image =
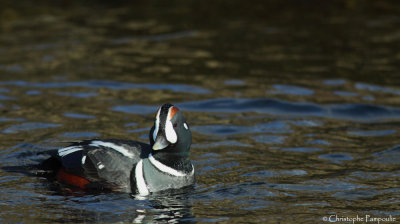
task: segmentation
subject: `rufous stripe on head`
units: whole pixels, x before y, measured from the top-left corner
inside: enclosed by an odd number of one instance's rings
[[[171,120],[179,110],[177,107],[173,106],[170,108],[169,119],[170,120]]]

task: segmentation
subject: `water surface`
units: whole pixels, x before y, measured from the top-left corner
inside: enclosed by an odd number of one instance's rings
[[[398,28],[400,24],[397,2],[334,1],[330,2],[311,1],[288,1],[285,5],[278,1],[201,1],[171,2],[135,1],[123,4],[119,2],[56,2],[38,1],[34,6],[26,0],[12,4],[0,3],[0,166],[21,166],[38,163],[46,158],[41,152],[68,145],[72,141],[93,138],[115,138],[148,141],[148,133],[159,105],[170,101],[181,108],[193,133],[191,159],[195,165],[197,182],[193,187],[172,192],[159,193],[146,197],[116,193],[90,194],[68,190],[39,177],[0,170],[0,223],[24,222],[109,223],[167,223],[187,222],[192,223],[324,223],[324,218],[333,215],[352,218],[358,215],[384,218],[390,216],[400,218],[399,178],[400,174],[400,80]]]

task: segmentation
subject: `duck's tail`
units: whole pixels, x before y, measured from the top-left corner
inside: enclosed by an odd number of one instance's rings
[[[6,166],[0,167],[0,169],[1,169],[7,172],[18,173],[27,174],[25,175],[33,176],[37,176],[50,177],[55,175],[61,167],[61,163],[55,156],[56,150],[48,150],[50,151],[39,152],[38,155],[45,154],[50,156],[49,158],[45,160],[38,164],[23,165],[17,166]]]

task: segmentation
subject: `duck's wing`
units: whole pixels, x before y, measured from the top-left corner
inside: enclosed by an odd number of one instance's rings
[[[130,179],[131,171],[139,160],[144,157],[147,156],[150,150],[150,146],[143,143],[131,141],[109,140],[91,140],[77,143],[72,145],[58,150],[58,156],[66,172],[82,177],[91,182],[90,187],[97,188],[123,189],[130,190]]]

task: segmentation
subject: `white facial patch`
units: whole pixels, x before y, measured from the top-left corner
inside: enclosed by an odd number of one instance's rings
[[[165,126],[165,134],[168,141],[169,142],[173,144],[177,142],[177,135],[173,127],[171,120],[172,119],[170,115],[171,115],[171,109],[174,107],[170,107],[168,111],[168,113]]]
[[[160,119],[159,119],[161,108],[159,108],[159,109],[156,116],[155,124],[155,128],[153,132],[153,140],[155,141],[157,136],[158,130],[159,132],[159,127]]]
[[[85,164],[86,158],[86,156],[83,156],[81,160],[82,165]]]
[[[169,120],[166,121],[165,130],[165,134],[168,141],[169,142],[173,144],[177,142],[177,136],[176,132],[175,132],[171,121]]]
[[[186,123],[183,124],[185,129],[188,129],[188,127]]]

